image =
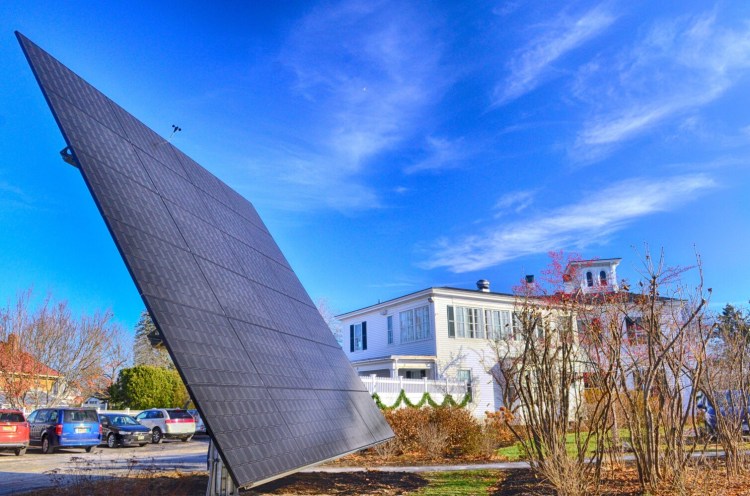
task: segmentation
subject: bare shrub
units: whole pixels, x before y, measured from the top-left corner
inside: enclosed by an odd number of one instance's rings
[[[416,440],[421,448],[424,455],[429,458],[440,458],[446,450],[448,446],[448,442],[450,435],[441,426],[434,422],[430,422],[419,427],[417,432]]]

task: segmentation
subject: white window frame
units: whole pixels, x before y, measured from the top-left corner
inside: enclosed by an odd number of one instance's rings
[[[429,305],[425,305],[416,308],[405,310],[399,313],[400,335],[400,343],[402,344],[426,340],[431,338],[429,310]]]
[[[354,351],[363,351],[362,327],[362,322],[353,324],[354,328]]]

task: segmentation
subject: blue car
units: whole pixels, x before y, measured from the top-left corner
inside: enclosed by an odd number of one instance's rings
[[[724,391],[711,398],[700,392],[697,404],[697,408],[703,411],[705,425],[708,432],[712,436],[715,432],[717,423],[716,406],[718,406],[720,414],[732,422],[740,421],[743,435],[748,435],[750,431],[748,424],[748,420],[750,416],[748,409],[750,405],[750,398],[743,399],[742,391]]]
[[[42,453],[46,454],[53,453],[57,447],[77,447],[84,448],[86,452],[91,452],[93,448],[100,444],[102,437],[102,429],[96,410],[92,409],[59,407],[37,409],[26,418],[30,426],[30,446],[41,446]]]

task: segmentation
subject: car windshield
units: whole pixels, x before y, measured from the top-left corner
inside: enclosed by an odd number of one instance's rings
[[[64,410],[63,422],[99,422],[98,416],[96,410]]]
[[[119,415],[117,416],[110,416],[108,417],[112,425],[120,426],[139,425],[139,424],[133,417],[126,415]]]
[[[7,413],[0,413],[0,422],[23,422],[24,420],[23,415],[20,413],[11,413],[5,412]]]

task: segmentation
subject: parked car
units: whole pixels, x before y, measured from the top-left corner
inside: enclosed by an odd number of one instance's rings
[[[714,401],[707,395],[702,392],[698,392],[697,403],[697,408],[701,412],[707,433],[712,436],[716,434],[717,417],[716,410],[716,406],[719,406],[719,411],[725,418],[741,422],[741,427],[742,435],[746,436],[750,435],[750,425],[747,423],[750,418],[750,398],[743,398],[742,391],[725,391],[718,393],[714,399],[718,405],[714,405]]]
[[[151,429],[141,424],[133,417],[129,415],[116,413],[101,413],[99,417],[102,428],[102,441],[106,443],[109,448],[114,448],[118,446],[130,446],[134,445],[145,446],[151,439]]]
[[[100,444],[102,437],[102,430],[96,410],[92,409],[63,407],[35,409],[27,418],[30,428],[30,446],[40,446],[44,454],[53,453],[57,447],[79,447],[84,448],[86,452],[91,452],[93,448]]]
[[[195,426],[196,424],[195,430],[196,434],[198,433],[205,434],[206,430],[205,425],[197,409],[190,409],[186,411],[188,411],[193,417],[195,421]]]
[[[0,450],[13,450],[17,456],[24,455],[29,444],[29,425],[22,411],[11,409],[0,409]]]
[[[188,411],[183,409],[151,409],[142,412],[136,416],[136,420],[147,427],[151,429],[152,443],[157,444],[161,443],[164,438],[172,439],[178,438],[185,442],[190,441],[195,433],[195,421]]]

